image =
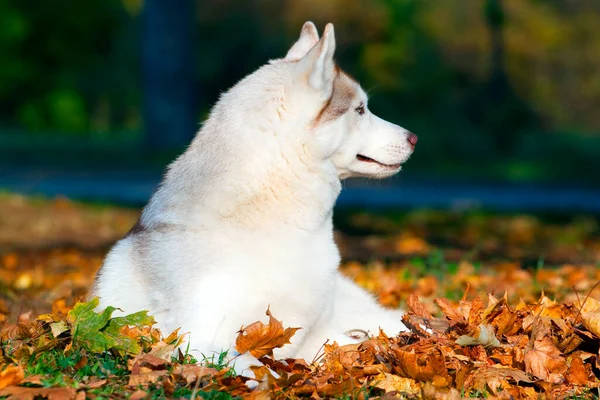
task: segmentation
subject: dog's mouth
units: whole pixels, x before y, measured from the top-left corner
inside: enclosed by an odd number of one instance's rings
[[[387,169],[397,169],[401,167],[401,163],[395,164],[388,164],[382,163],[369,157],[363,156],[365,155],[358,154],[356,157],[359,161],[369,163],[373,163],[378,165]]]

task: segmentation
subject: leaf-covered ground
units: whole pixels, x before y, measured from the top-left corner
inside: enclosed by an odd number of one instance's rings
[[[264,368],[255,370],[260,384],[251,391],[245,379],[224,366],[219,354],[209,360],[195,360],[184,352],[173,352],[182,339],[178,332],[159,332],[152,328],[152,318],[143,313],[112,319],[111,310],[96,314],[92,303],[75,303],[84,297],[107,249],[135,223],[139,210],[77,204],[64,199],[47,200],[0,194],[0,338],[2,346],[0,397],[61,399],[66,398],[215,398],[246,397],[265,398],[328,397],[351,398],[425,398],[456,399],[465,397],[510,398],[598,398],[600,382],[600,289],[595,287],[600,278],[600,229],[595,216],[557,216],[503,215],[474,212],[417,211],[379,214],[341,212],[336,216],[337,238],[344,260],[342,270],[377,296],[381,303],[409,310],[403,320],[410,330],[395,337],[376,336],[357,346],[324,345],[323,355],[317,360],[273,360],[270,356],[273,347],[284,345],[294,332],[275,316],[247,327],[236,346],[261,357],[277,377]]]

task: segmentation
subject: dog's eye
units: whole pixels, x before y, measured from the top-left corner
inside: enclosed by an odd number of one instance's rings
[[[363,115],[365,111],[364,104],[361,103],[355,110],[356,110],[356,111],[359,115]]]

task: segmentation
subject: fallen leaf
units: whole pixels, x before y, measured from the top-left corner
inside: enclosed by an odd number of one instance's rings
[[[521,382],[532,383],[534,382],[524,371],[512,368],[497,366],[491,366],[493,367],[483,368],[477,371],[474,375],[474,381],[473,385],[480,390],[485,390],[486,386],[490,388],[494,394],[498,394],[502,390],[509,388],[511,384],[508,380],[509,378],[517,384]]]
[[[436,298],[434,301],[440,308],[446,317],[452,322],[462,324],[466,324],[467,322],[465,316],[460,313],[447,299],[441,298]]]
[[[460,336],[455,342],[462,346],[470,346],[481,345],[486,348],[497,347],[501,346],[499,341],[495,335],[493,327],[490,325],[481,324],[477,327],[479,328],[479,332],[476,337],[465,335]]]
[[[146,391],[139,389],[138,389],[130,395],[129,400],[141,400],[146,398],[147,396],[148,398],[148,394]]]
[[[155,356],[151,354],[140,354],[133,359],[131,370],[133,374],[139,374],[143,372],[149,372],[149,370],[166,369],[171,363],[165,359]]]
[[[400,376],[384,372],[374,377],[371,382],[371,386],[384,390],[386,393],[391,392],[399,392],[405,394],[418,395],[421,391],[421,385],[411,378],[400,377]]]
[[[141,386],[146,386],[150,384],[158,382],[161,377],[168,375],[168,371],[164,370],[159,370],[157,371],[151,371],[138,374],[131,374],[129,378],[128,386],[132,387]]]
[[[594,310],[586,312],[581,312],[581,318],[583,323],[585,327],[597,337],[600,338],[600,308]]]
[[[157,357],[161,358],[166,361],[170,361],[174,350],[176,345],[164,343],[164,341],[160,341],[153,346],[149,354],[151,354]]]
[[[77,394],[76,389],[70,388],[32,388],[16,386],[10,386],[0,390],[0,397],[6,396],[7,400],[33,400],[38,397],[46,398],[50,400],[71,400],[76,398]]]
[[[431,381],[435,376],[439,376],[445,378],[449,375],[446,366],[444,354],[437,348],[433,346],[413,346],[410,348],[404,349],[396,346],[392,350],[397,362],[395,365],[399,370],[401,376],[408,377],[418,381]]]
[[[290,343],[291,338],[299,328],[288,328],[284,329],[282,323],[273,317],[269,309],[267,309],[266,314],[269,318],[269,323],[266,325],[259,321],[239,330],[235,346],[238,352],[242,353],[250,352],[254,357],[259,358],[268,355],[272,356],[273,349],[282,347],[286,344]]]
[[[16,366],[12,365],[8,365],[5,369],[0,372],[0,388],[4,388],[12,385],[16,385],[22,382],[24,378],[24,372],[23,368],[19,365]]]
[[[50,324],[51,331],[54,337],[54,338],[58,338],[61,334],[69,330],[69,328],[67,324],[64,320],[61,320],[61,321],[53,323]]]
[[[141,349],[136,339],[125,335],[121,334],[120,329],[127,325],[133,325],[137,326],[144,325],[150,326],[155,323],[153,318],[147,315],[147,311],[142,311],[122,317],[111,318],[112,313],[117,309],[110,306],[100,312],[96,312],[99,302],[99,298],[95,298],[87,302],[76,304],[67,316],[67,321],[72,324],[72,328],[73,342],[87,349],[93,353],[100,353],[105,351],[111,349],[134,355],[139,353]]]
[[[428,312],[423,303],[420,302],[418,298],[415,294],[410,294],[407,299],[407,306],[416,316],[427,319],[433,319],[433,316]]]
[[[175,366],[172,372],[173,374],[182,378],[189,384],[196,382],[199,379],[205,377],[211,377],[218,373],[216,369],[198,365],[186,364]]]
[[[93,389],[102,387],[103,386],[107,383],[107,379],[97,379],[89,382],[85,385],[85,388],[89,389]]]
[[[567,369],[566,361],[558,349],[547,335],[549,330],[538,319],[534,324],[532,331],[530,340],[526,348],[524,356],[524,360],[526,367],[526,371],[540,379],[552,383],[560,383],[564,381],[564,373]]]
[[[579,356],[574,356],[568,369],[565,375],[566,379],[570,384],[579,385],[583,385],[587,384],[589,380],[589,376],[591,372],[591,367],[588,363],[587,366]]]

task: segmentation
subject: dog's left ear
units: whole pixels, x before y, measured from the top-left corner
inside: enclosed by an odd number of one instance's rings
[[[310,21],[306,21],[302,28],[299,39],[296,42],[290,49],[283,60],[290,61],[295,61],[300,59],[306,55],[314,46],[319,40],[318,32],[316,26]]]
[[[309,85],[315,89],[324,92],[328,97],[333,87],[333,80],[335,76],[335,64],[333,58],[335,51],[335,38],[333,25],[330,23],[326,25],[323,35],[316,45],[300,60],[299,67],[302,73],[306,74]]]

